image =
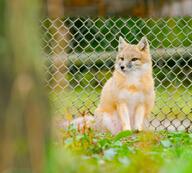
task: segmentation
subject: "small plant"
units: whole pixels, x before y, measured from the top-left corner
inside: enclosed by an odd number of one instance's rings
[[[88,170],[87,172],[92,172],[89,170],[95,170],[95,172],[109,172],[113,173],[120,172],[130,172],[134,173],[143,172],[150,173],[159,172],[162,170],[167,170],[165,172],[169,172],[168,170],[173,170],[173,168],[168,166],[174,161],[174,164],[178,160],[183,159],[189,157],[186,152],[192,149],[192,135],[188,133],[184,132],[169,132],[165,131],[153,132],[148,131],[144,132],[137,132],[125,131],[121,132],[115,136],[108,133],[95,133],[91,128],[86,128],[83,133],[73,126],[69,126],[68,130],[62,132],[62,138],[63,136],[62,144],[56,149],[60,150],[64,147],[66,151],[72,152],[74,158],[78,157],[81,166]],[[190,158],[192,162],[192,157],[190,157]]]

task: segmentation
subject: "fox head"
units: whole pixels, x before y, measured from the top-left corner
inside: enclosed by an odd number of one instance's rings
[[[124,73],[128,73],[132,71],[135,71],[140,70],[148,65],[151,66],[151,58],[150,54],[149,45],[146,37],[144,37],[140,40],[138,44],[135,44],[137,45],[127,43],[120,35],[119,41],[118,52],[116,60],[115,67],[116,70]]]

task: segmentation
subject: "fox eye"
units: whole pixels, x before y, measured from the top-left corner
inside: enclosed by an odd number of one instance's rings
[[[124,57],[120,57],[119,59],[123,61],[124,59]]]
[[[139,58],[134,58],[130,61],[137,61],[138,59]]]

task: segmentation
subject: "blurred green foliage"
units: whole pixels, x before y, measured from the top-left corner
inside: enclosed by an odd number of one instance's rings
[[[191,45],[192,36],[191,32],[192,28],[192,21],[191,17],[184,17],[150,18],[143,19],[138,17],[124,18],[115,17],[109,18],[97,18],[68,17],[60,20],[67,26],[72,37],[69,44],[71,48],[69,52],[73,51],[77,52],[108,51],[112,51],[117,48],[118,43],[118,39],[120,35],[124,37],[128,42],[132,44],[136,44],[140,40],[142,36],[146,35],[149,41],[152,48],[166,48],[183,47],[187,47]],[[49,30],[52,24],[50,20],[45,19],[41,22],[43,22],[43,26]],[[48,42],[52,39],[51,32],[47,32],[45,35]]]
[[[117,49],[119,35],[123,36],[129,43],[134,44],[138,43],[142,36],[146,35],[149,41],[151,49],[163,48],[167,51],[171,48],[175,48],[175,52],[178,48],[187,47],[186,52],[190,51],[190,48],[192,40],[192,17],[151,18],[145,19],[135,17],[127,18],[120,18],[116,17],[110,18],[95,18],[69,17],[61,19],[60,25],[64,23],[67,27],[71,36],[68,46],[68,53],[74,53],[101,52],[113,51]],[[175,87],[180,86],[181,82],[183,86],[190,86],[192,78],[192,73],[191,69],[192,65],[192,61],[190,53],[186,55],[182,54],[165,58],[161,55],[158,57],[153,58],[153,65],[155,81],[156,86],[163,86],[167,87],[171,85]],[[114,60],[109,58],[106,60],[99,60],[93,63],[87,64],[83,61],[79,64],[75,61],[68,65],[69,72],[66,76],[71,87],[83,87],[87,86],[93,88],[98,87],[102,87],[105,82],[111,75],[110,69],[113,69],[114,65]],[[48,32],[45,32],[45,40],[47,40],[46,44],[50,44],[46,49],[47,53],[52,54],[51,50],[52,46],[51,43],[53,34],[51,30],[52,26],[51,20],[45,19],[42,25],[46,28]],[[48,77],[51,78],[52,74]],[[49,64],[50,67],[53,64]],[[78,59],[78,54],[76,54]]]
[[[94,133],[91,129],[87,129],[83,134],[79,132],[71,125],[67,131],[61,131],[61,136],[62,140],[56,144],[54,149],[50,153],[51,157],[48,163],[47,172],[51,173],[57,171],[72,173],[74,172],[78,173],[82,172],[93,173],[107,172],[116,173],[125,173],[129,172],[134,173],[155,173],[159,172],[170,173],[190,173],[191,169],[192,157],[191,153],[192,145],[192,135],[185,132],[167,132],[163,131],[157,132],[142,132],[138,133],[127,131],[121,132],[115,136],[107,134]],[[72,156],[68,154],[69,151],[75,154]]]
[[[136,44],[140,40],[142,36],[146,35],[149,41],[152,48],[165,48],[182,47],[186,47],[191,45],[192,35],[192,22],[191,17],[183,17],[161,18],[148,18],[144,19],[136,17],[126,18],[113,17],[111,18],[66,18],[62,19],[64,24],[68,27],[72,37],[70,45],[73,51],[79,52],[83,51],[87,52],[98,51],[112,51],[117,48],[118,43],[118,39],[120,35],[124,37],[128,42],[132,44]],[[45,25],[49,26],[49,22]]]

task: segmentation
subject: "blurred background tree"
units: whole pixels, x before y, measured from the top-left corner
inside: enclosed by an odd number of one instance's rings
[[[11,1],[2,0],[0,3],[0,19],[1,23],[0,32],[0,55],[1,59],[0,68],[0,134],[0,172],[27,172],[42,173],[44,168],[43,167],[45,159],[45,151],[46,147],[45,144],[48,144],[49,129],[50,121],[48,100],[43,83],[44,76],[42,70],[42,60],[43,60],[40,49],[39,33],[40,5],[38,0],[31,1],[19,0],[9,0]]]

